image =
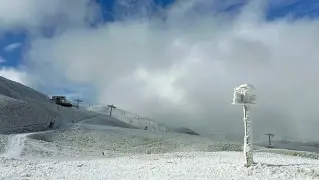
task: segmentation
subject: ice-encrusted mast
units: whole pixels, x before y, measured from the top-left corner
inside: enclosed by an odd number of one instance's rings
[[[245,130],[244,143],[244,149],[243,149],[246,162],[245,166],[248,167],[252,165],[253,165],[254,161],[253,160],[253,147],[252,124],[251,120],[249,117],[249,106],[253,104],[255,104],[256,96],[254,92],[255,88],[250,84],[244,84],[234,88],[234,92],[233,103],[231,104],[238,105],[242,105],[243,109],[244,117],[243,116]]]

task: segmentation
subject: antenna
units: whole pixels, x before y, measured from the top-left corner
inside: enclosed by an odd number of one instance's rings
[[[252,125],[251,121],[249,117],[250,112],[249,111],[249,106],[253,104],[255,104],[256,96],[253,91],[255,88],[250,84],[244,84],[234,88],[233,106],[234,105],[242,105],[243,107],[244,118],[243,116],[245,132],[244,141],[244,149],[243,149],[246,162],[245,166],[248,167],[254,164],[253,157],[253,146],[252,141],[253,143]]]

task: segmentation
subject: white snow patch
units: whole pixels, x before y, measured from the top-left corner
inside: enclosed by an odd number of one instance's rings
[[[237,152],[215,152],[211,153],[196,152],[192,153],[173,153],[157,155],[146,155],[110,158],[95,160],[63,161],[28,161],[0,159],[0,178],[13,180],[26,178],[33,179],[82,179],[89,180],[93,179],[132,180],[142,179],[147,180],[151,179],[156,180],[163,180],[170,179],[179,180],[192,179],[209,180],[214,179],[223,180],[227,180],[231,179],[236,180],[271,180],[275,179],[288,180],[307,180],[319,178],[319,163],[317,160],[305,159],[267,153],[256,153],[255,158],[258,164],[248,169],[243,166],[244,159],[241,153]]]
[[[1,157],[14,158],[20,158],[22,153],[23,153],[24,144],[26,139],[25,138],[27,134],[19,134],[15,135],[11,135],[11,137],[9,137],[7,146],[6,147],[6,151],[2,154],[0,155]]]

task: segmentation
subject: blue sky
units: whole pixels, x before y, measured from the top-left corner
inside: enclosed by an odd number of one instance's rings
[[[15,67],[18,66],[23,57],[23,51],[25,47],[28,39],[28,34],[22,30],[17,30],[19,31],[5,32],[3,33],[0,38],[0,57],[4,58],[6,61],[0,64],[0,67],[5,66],[11,67]],[[101,13],[103,17],[103,19],[100,23],[105,23],[112,22],[116,20],[114,17],[114,12],[116,8],[114,7],[115,1],[116,0],[96,0],[96,2],[100,5],[101,9]],[[164,8],[174,2],[174,0],[155,0],[156,5]],[[9,45],[16,44],[17,42],[20,46],[16,47],[9,51],[5,50]],[[46,31],[50,31],[53,29],[45,29],[44,32]]]
[[[7,61],[1,64],[3,66],[17,66],[21,60],[23,53],[23,48],[22,46],[26,39],[27,39],[27,35],[23,33],[15,32],[6,32],[0,39],[0,47],[1,51],[0,52],[0,56],[4,58]],[[14,47],[10,50],[7,48],[11,45],[13,45],[14,44],[21,44],[21,46],[12,46]]]
[[[29,33],[22,29],[11,31],[6,31],[0,35],[0,67],[14,67],[14,68],[19,66],[23,60],[24,56],[24,51],[28,50],[28,40],[33,37]],[[115,6],[115,0],[95,0],[101,8],[102,21],[101,18],[98,22],[98,24],[103,24],[119,20],[121,16],[126,16],[124,15],[119,15],[122,13],[119,8]],[[37,87],[38,90],[43,91],[47,94],[59,93],[71,96],[75,96],[79,95],[78,91],[84,86],[89,87],[89,85],[79,84],[70,84],[63,87],[59,87],[49,90],[41,85]],[[155,0],[155,5],[161,7],[159,8],[164,8],[174,2],[174,0]],[[49,37],[53,35],[51,33],[55,31],[55,27],[47,28],[51,26],[50,25],[47,27],[42,29],[42,35]],[[93,91],[89,88],[84,91]],[[130,11],[128,8],[124,11]],[[152,13],[155,13],[155,9]],[[94,26],[91,27],[94,28]]]
[[[19,65],[22,60],[23,56],[23,51],[27,46],[28,34],[21,30],[11,32],[9,31],[3,33],[0,38],[0,55],[5,61],[0,64],[0,67],[6,66],[11,67],[15,67]],[[279,18],[287,16],[291,16],[297,18],[306,17],[310,17],[315,18],[319,15],[319,11],[315,7],[319,6],[319,2],[312,0],[303,1],[299,0],[300,1],[290,1],[294,3],[286,5],[281,6],[280,4],[275,6],[271,6],[268,10],[267,17],[269,20],[273,20]],[[117,20],[114,16],[115,13],[120,14],[115,6],[114,8],[115,0],[95,0],[101,7],[101,13],[103,16],[103,20],[98,23],[105,23],[112,22]],[[164,8],[175,2],[172,0],[154,0],[155,4],[160,7]],[[237,10],[241,7],[243,3],[238,3],[240,4],[225,8],[226,10],[230,11]],[[7,47],[14,44],[19,45],[14,47],[10,50],[6,50]],[[47,29],[44,31],[49,31],[52,29]]]
[[[23,60],[24,56],[24,52],[28,47],[28,40],[33,37],[27,34],[28,33],[20,29],[20,30],[11,31],[7,31],[2,34],[0,40],[0,63],[1,61],[0,67],[16,67],[20,65]],[[103,24],[120,20],[124,19],[133,14],[134,14],[134,9],[142,8],[146,8],[146,13],[143,15],[151,16],[157,13],[160,9],[164,9],[170,5],[174,3],[174,0],[154,0],[154,4],[148,5],[139,6],[138,1],[127,8],[116,6],[115,0],[95,0],[101,7],[102,20],[100,19],[97,24]],[[269,9],[268,17],[270,20],[272,19],[281,17],[291,13],[295,14],[295,16],[300,16],[301,11],[296,11],[301,8],[304,9],[308,9],[309,4],[305,3],[299,3],[302,1],[295,3],[283,8],[275,9],[278,7],[273,7]],[[50,94],[54,92],[65,94],[77,95],[77,93],[74,89],[79,89],[78,85],[73,84],[63,87],[64,88],[59,87],[56,89],[50,91],[46,90]],[[229,12],[238,10],[245,4],[241,2],[234,5],[228,7],[224,7],[221,11],[229,11]],[[47,36],[52,36],[52,32],[56,29],[53,28],[55,27],[49,28],[49,26],[42,30],[43,31],[42,35]],[[39,90],[42,90],[46,88],[40,86]],[[144,3],[148,1],[143,0]]]
[[[0,42],[0,57],[4,58],[6,61],[0,64],[0,66],[14,66],[12,67],[18,66],[21,61],[23,57],[23,51],[26,45],[28,37],[27,33],[21,31],[7,32],[1,35]],[[309,0],[310,1],[297,1],[286,6],[271,6],[268,10],[267,19],[272,20],[288,16],[292,16],[297,18],[306,17],[316,17],[319,15],[319,11],[313,7],[317,7],[319,3],[318,2]],[[96,2],[100,4],[103,17],[102,23],[106,23],[115,21],[114,14],[116,10],[114,6],[116,0],[96,0]],[[155,4],[159,7],[164,8],[175,2],[172,0],[154,0]],[[242,5],[240,2],[238,5],[227,7],[226,10],[235,10],[239,9]],[[18,42],[19,46],[15,47],[9,51],[5,49],[10,45],[15,44]]]

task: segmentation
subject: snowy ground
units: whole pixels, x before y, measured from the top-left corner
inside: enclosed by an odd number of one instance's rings
[[[142,179],[222,179],[298,179],[302,180],[313,179],[319,179],[319,161],[308,157],[303,151],[299,153],[305,157],[298,157],[295,151],[272,150],[260,149],[255,154],[255,166],[248,169],[242,166],[244,162],[241,144],[229,143],[219,143],[203,137],[174,133],[166,133],[105,126],[97,126],[96,123],[90,125],[90,120],[76,124],[66,129],[32,133],[8,135],[8,142],[4,152],[0,157],[0,179],[115,179],[125,179],[129,180]]]
[[[175,152],[194,152],[201,151],[205,152],[222,151],[241,151],[243,145],[234,143],[224,143],[214,142],[207,138],[176,133],[166,133],[114,127],[97,125],[87,121],[83,123],[78,123],[66,129],[40,132],[35,133],[15,134],[8,136],[8,142],[3,154],[1,156],[16,158],[32,159],[37,158],[72,159],[80,157],[94,158],[99,157],[114,157],[147,154],[157,154]]]
[[[255,160],[257,164],[249,169],[243,167],[242,143],[238,143],[236,138],[194,136],[181,133],[169,132],[161,130],[162,124],[150,123],[147,119],[140,125],[134,114],[128,114],[121,120],[96,112],[61,107],[49,102],[46,96],[22,85],[0,78],[0,179],[14,180],[19,179],[81,179],[85,180],[94,179],[123,179],[128,180],[143,179],[147,180],[152,179],[216,179],[220,180],[237,179],[319,179],[319,155],[315,153],[301,152],[278,149],[267,149],[260,147],[256,147]],[[55,122],[55,129],[47,129],[50,122]],[[138,129],[147,124],[152,126],[147,130]],[[130,123],[133,118],[134,122]]]
[[[279,155],[267,153],[257,153],[255,157],[257,164],[253,167],[248,169],[242,166],[243,157],[241,153],[237,152],[213,152],[209,153],[199,152],[192,153],[174,153],[155,155],[146,155],[84,160],[71,160],[65,161],[49,160],[12,160],[1,158],[0,173],[3,179],[81,179],[85,180],[108,179],[116,180],[121,179],[133,180],[138,179],[146,179],[144,180],[155,179],[161,180],[170,179],[182,180],[189,179],[216,179],[220,180],[239,179],[257,179],[261,180],[268,179],[293,180],[301,179],[299,180],[319,179],[319,161]]]

